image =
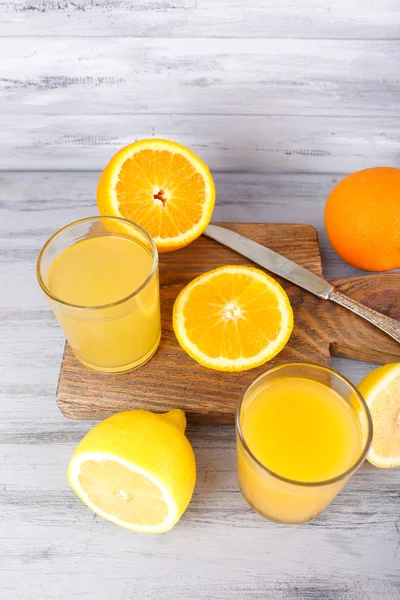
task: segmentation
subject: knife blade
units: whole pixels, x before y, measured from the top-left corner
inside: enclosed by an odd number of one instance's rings
[[[328,281],[272,250],[242,235],[228,229],[214,225],[209,225],[204,232],[206,236],[228,247],[275,274],[280,276],[306,290],[318,297],[324,299],[328,299],[351,311],[380,329],[400,344],[400,322],[376,311],[337,291]]]
[[[280,276],[321,298],[328,299],[334,288],[329,282],[276,252],[242,235],[228,229],[214,225],[209,225],[204,232],[206,236],[230,248],[275,274]]]

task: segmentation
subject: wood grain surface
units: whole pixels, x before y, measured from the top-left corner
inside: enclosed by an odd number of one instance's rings
[[[136,139],[158,137],[175,140],[189,147],[203,159],[212,171],[271,172],[300,172],[344,173],[372,166],[399,165],[400,120],[378,116],[364,117],[347,117],[279,115],[154,115],[118,114],[62,115],[46,114],[33,115],[29,114],[0,114],[2,168],[20,170],[102,170],[115,152]]]
[[[77,419],[100,419],[120,411],[138,408],[161,412],[179,407],[185,411],[189,420],[196,423],[233,423],[236,406],[241,394],[248,384],[268,368],[268,364],[240,373],[224,373],[205,368],[189,357],[179,346],[172,329],[172,309],[175,299],[183,287],[199,275],[214,268],[228,264],[254,265],[251,261],[212,240],[203,236],[181,251],[160,255],[161,312],[162,316],[162,339],[157,353],[145,366],[131,373],[117,376],[96,373],[82,366],[67,344],[64,354],[57,393],[57,403],[64,416]],[[335,355],[381,363],[400,361],[400,345],[384,334],[352,313],[328,301],[322,301],[296,286],[276,277],[287,292],[294,311],[295,327],[288,343],[270,364],[294,361],[303,361],[329,365],[331,346]],[[322,270],[316,229],[308,225],[270,224],[238,224],[228,223],[224,226],[267,246],[321,276]],[[337,282],[338,289],[395,318],[400,318],[400,274],[343,279]]]
[[[400,596],[400,470],[378,470],[367,464],[360,469],[324,515],[306,526],[287,528],[261,520],[243,501],[236,482],[233,426],[190,426],[187,433],[196,453],[197,483],[194,497],[180,524],[163,536],[136,536],[96,517],[70,491],[64,474],[73,449],[94,422],[64,419],[54,401],[65,339],[35,280],[35,260],[42,245],[55,230],[75,219],[96,214],[95,189],[100,170],[120,146],[140,137],[169,137],[190,146],[213,170],[218,196],[213,219],[222,221],[310,223],[318,230],[325,276],[330,280],[364,275],[341,261],[326,239],[323,223],[324,202],[332,187],[347,172],[375,165],[399,165],[398,83],[400,14],[398,0],[161,0],[1,0],[0,5],[0,170],[0,189],[0,567],[0,600],[159,600],[397,600]],[[331,365],[357,384],[374,365],[333,356]],[[351,292],[369,301],[363,281],[351,280]],[[381,298],[382,309],[395,310]]]
[[[323,0],[317,4],[314,0],[282,0],[271,2],[256,0],[245,3],[239,0],[175,0],[171,2],[164,0],[139,1],[121,0],[73,0],[3,0],[0,4],[0,35],[34,36],[111,36],[197,38],[262,36],[275,38],[278,33],[284,37],[312,38],[317,37],[342,38],[388,39],[398,37],[400,22],[397,0],[365,0],[361,3],[357,0]]]
[[[238,490],[235,469],[235,446],[233,426],[189,426],[188,434],[197,458],[197,482],[194,497],[180,524],[170,533],[160,536],[136,536],[94,516],[75,496],[66,483],[66,468],[75,446],[95,422],[64,419],[54,401],[64,344],[63,336],[35,280],[35,262],[41,246],[52,233],[71,220],[95,214],[94,192],[99,173],[69,172],[0,172],[0,404],[3,412],[0,427],[0,599],[4,600],[70,600],[76,597],[85,600],[169,599],[179,600],[398,600],[400,563],[400,470],[379,470],[367,464],[359,470],[323,516],[302,527],[283,527],[264,521],[249,509]],[[288,211],[293,222],[308,221],[318,229],[325,276],[332,278],[361,275],[335,256],[323,232],[323,201],[341,174],[255,174],[239,173],[216,173],[215,178],[219,194],[215,215],[220,220],[287,222]],[[356,384],[373,368],[372,364],[332,357],[332,366]]]
[[[284,115],[369,116],[378,114],[382,117],[400,115],[399,101],[400,41],[297,40],[256,38],[236,39],[198,39],[195,44],[188,44],[186,39],[161,38],[109,38],[106,51],[103,38],[77,38],[72,44],[68,37],[52,39],[31,37],[22,45],[17,37],[0,38],[0,55],[9,57],[0,66],[0,91],[2,99],[2,112],[26,114],[114,114],[117,105],[119,114],[158,115],[162,124],[162,115],[178,114],[193,115],[236,115],[236,120],[245,115]]]

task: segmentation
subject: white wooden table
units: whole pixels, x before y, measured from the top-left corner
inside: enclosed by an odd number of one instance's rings
[[[158,536],[135,535],[94,516],[70,491],[64,474],[73,449],[92,423],[66,420],[58,411],[54,400],[64,339],[35,280],[35,260],[42,244],[52,232],[66,222],[95,213],[94,194],[98,173],[18,173],[3,173],[0,177],[1,288],[2,306],[0,322],[1,344],[0,501],[0,599],[4,599],[121,600],[126,598],[155,599],[264,599],[395,600],[399,599],[400,548],[400,471],[383,471],[365,464],[322,517],[305,526],[283,527],[264,521],[250,510],[242,498],[236,482],[234,427],[191,427],[187,433],[195,449],[198,466],[198,482],[193,500],[183,518],[172,532]],[[323,201],[332,183],[331,175],[273,175],[252,177],[216,175],[216,185],[222,190],[214,218],[219,219],[287,221],[288,204],[292,205],[291,220],[312,222],[322,232]],[[353,361],[334,359],[331,363],[356,384],[371,366]],[[325,274],[333,277],[348,271],[323,243]]]
[[[218,197],[214,220],[308,222],[319,230],[325,274],[332,278],[356,273],[332,252],[323,231],[323,209],[326,196],[343,173],[374,165],[399,165],[400,15],[398,0],[251,0],[187,0],[140,2],[133,0],[62,1],[44,0],[1,0],[0,5],[0,419],[0,600],[155,600],[268,600],[400,600],[400,470],[384,471],[365,464],[324,514],[311,524],[290,528],[263,521],[246,506],[236,483],[233,427],[190,427],[188,433],[197,457],[198,481],[193,499],[181,522],[170,533],[157,536],[135,535],[94,516],[70,491],[64,474],[73,449],[93,423],[68,421],[59,413],[54,400],[64,339],[35,280],[35,260],[42,245],[55,230],[73,220],[96,213],[95,190],[100,170],[119,147],[139,137],[169,137],[188,145],[208,163],[215,176]],[[374,366],[336,358],[331,364],[356,383]]]

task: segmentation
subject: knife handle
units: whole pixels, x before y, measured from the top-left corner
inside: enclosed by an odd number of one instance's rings
[[[353,312],[374,325],[383,331],[400,344],[400,322],[376,311],[364,305],[334,289],[329,295],[329,299]]]

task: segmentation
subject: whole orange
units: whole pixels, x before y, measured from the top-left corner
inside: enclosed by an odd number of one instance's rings
[[[325,209],[325,225],[328,237],[333,247],[342,259],[353,266],[367,271],[385,271],[400,267],[400,169],[392,167],[375,167],[356,172],[345,177],[332,191],[328,198]]]

